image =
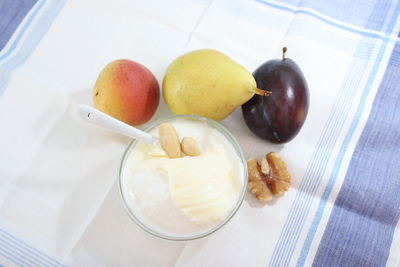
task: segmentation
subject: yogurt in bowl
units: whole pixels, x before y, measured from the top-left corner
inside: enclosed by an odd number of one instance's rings
[[[216,231],[229,221],[241,205],[246,191],[247,179],[247,164],[239,145],[232,135],[219,123],[202,117],[190,115],[178,115],[157,121],[149,126],[146,131],[158,137],[158,126],[165,121],[172,124],[179,136],[180,140],[184,137],[191,137],[197,142],[200,152],[199,156],[188,156],[184,154],[178,158],[169,158],[159,143],[153,146],[134,140],[129,144],[122,159],[119,176],[119,185],[123,203],[129,216],[144,230],[155,236],[169,240],[184,241],[205,237]]]

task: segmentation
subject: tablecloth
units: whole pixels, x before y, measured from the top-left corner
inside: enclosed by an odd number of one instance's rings
[[[173,0],[169,1],[87,0],[0,0],[0,265],[9,266],[317,266],[400,266],[400,17],[400,1],[358,0],[353,1],[331,0],[314,1],[310,0]],[[107,63],[117,58],[126,58],[139,62],[149,68],[161,83],[166,69],[172,60],[185,52],[201,48],[212,48],[223,52],[252,72],[265,61],[281,57],[282,46],[288,46],[287,56],[295,61],[304,72],[310,91],[310,108],[305,124],[296,138],[285,145],[271,144],[255,136],[246,126],[239,107],[222,122],[237,139],[247,157],[260,157],[271,150],[280,153],[292,177],[292,185],[285,195],[267,204],[260,203],[248,191],[240,210],[229,223],[210,237],[185,243],[163,241],[145,233],[129,219],[122,206],[117,185],[118,167],[129,138],[83,122],[76,114],[77,104],[92,104],[91,93],[98,74]],[[153,120],[171,114],[162,99]]]

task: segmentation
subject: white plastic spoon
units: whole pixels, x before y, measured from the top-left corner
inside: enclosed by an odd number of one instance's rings
[[[155,145],[159,140],[158,138],[150,134],[131,126],[108,115],[90,106],[86,105],[78,105],[78,113],[80,117],[86,121],[119,133],[136,139],[142,141],[151,145]]]

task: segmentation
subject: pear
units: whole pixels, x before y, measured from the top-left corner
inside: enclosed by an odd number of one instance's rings
[[[165,102],[170,110],[175,114],[191,114],[203,116],[214,120],[219,121],[225,118],[237,108],[252,98],[255,93],[262,95],[268,95],[268,91],[258,89],[254,77],[243,67],[224,54],[218,51],[210,49],[203,49],[189,52],[175,59],[169,66],[164,77],[162,87],[162,92]]]

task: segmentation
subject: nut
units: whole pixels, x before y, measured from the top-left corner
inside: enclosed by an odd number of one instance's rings
[[[258,163],[256,158],[251,158],[247,160],[248,172],[248,185],[249,191],[255,195],[257,199],[266,202],[270,201],[272,198],[272,194],[267,184],[266,177],[262,174],[260,165]]]
[[[270,174],[270,167],[267,160],[266,161],[266,157],[263,157],[261,160],[261,170],[263,174],[267,176],[268,175]]]
[[[181,151],[179,139],[178,135],[173,125],[169,123],[162,123],[159,127],[159,136],[161,145],[170,158],[177,158],[181,156]]]
[[[286,165],[281,159],[280,155],[276,153],[269,152],[266,157],[269,167],[270,165],[271,171],[267,181],[270,188],[273,194],[277,196],[281,196],[290,188],[291,178],[289,173],[287,170]]]
[[[287,191],[290,186],[291,180],[290,175],[286,168],[286,164],[282,161],[280,155],[276,153],[271,152],[261,159],[261,166],[255,158],[251,158],[247,160],[249,178],[248,183],[248,187],[251,193],[253,193],[258,199],[266,202],[272,199],[272,195],[275,195],[279,197],[283,195],[285,191]]]
[[[181,142],[181,148],[182,152],[189,156],[196,156],[200,155],[199,149],[197,144],[196,140],[190,137],[184,137]]]

